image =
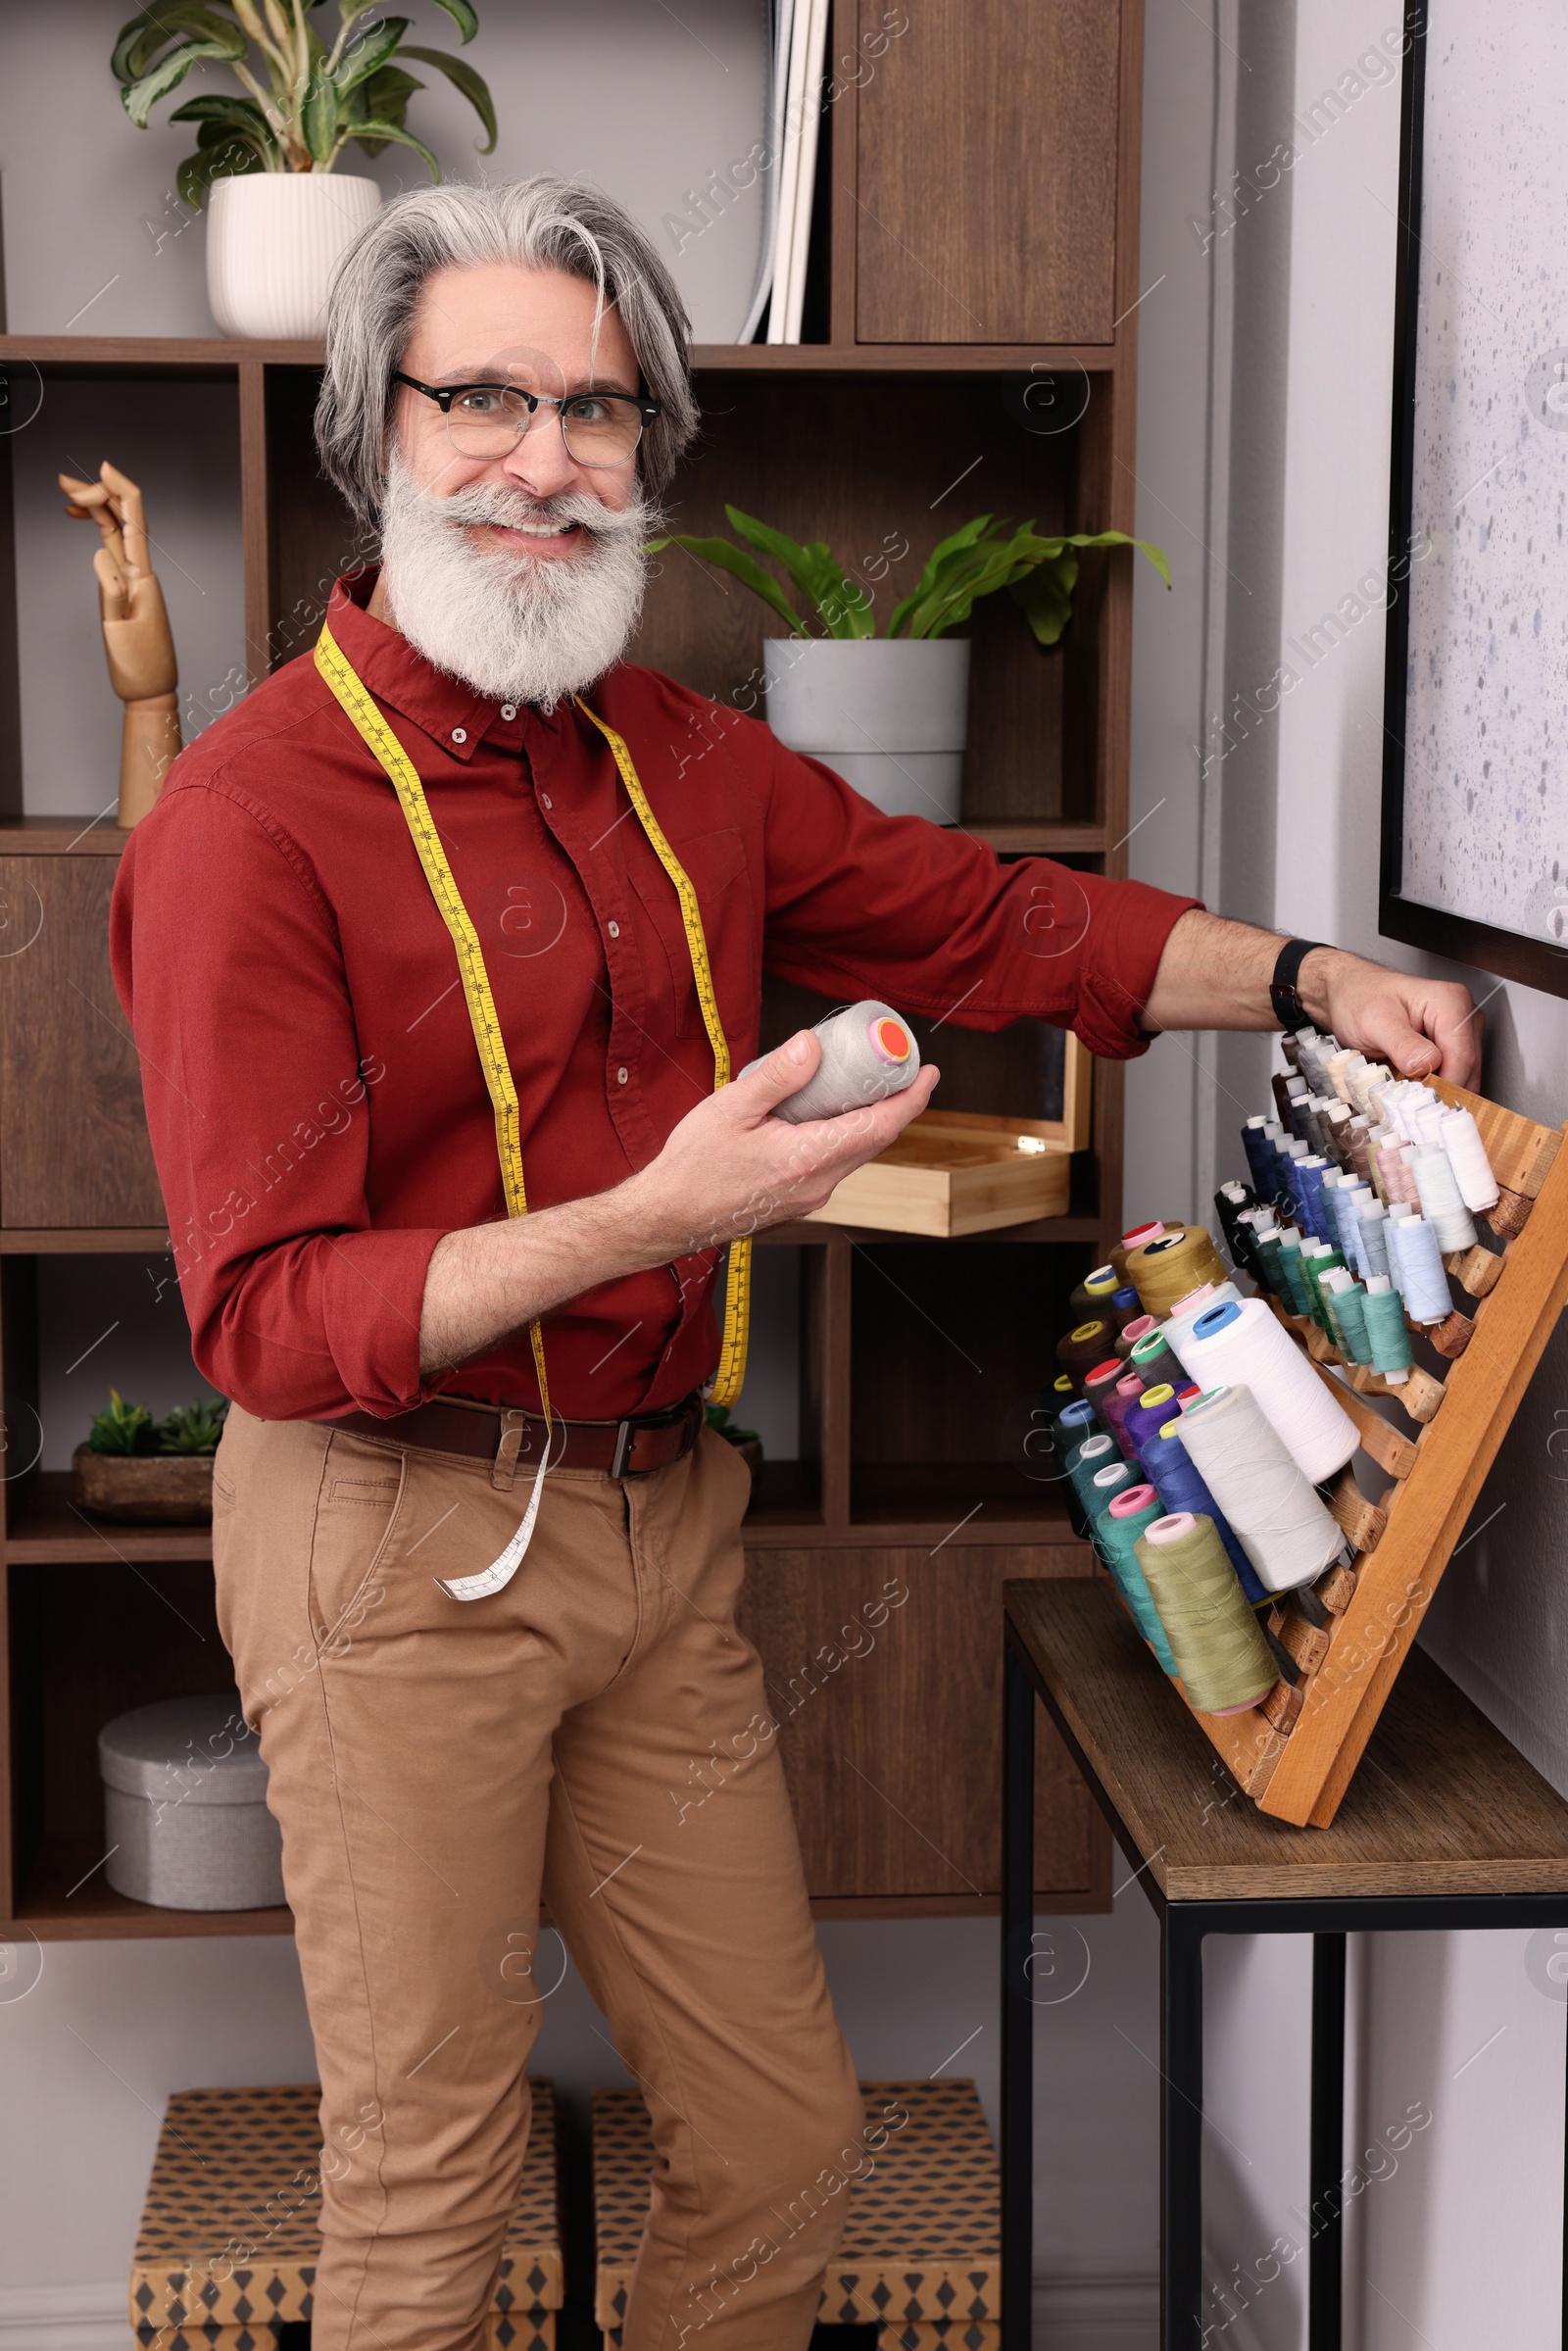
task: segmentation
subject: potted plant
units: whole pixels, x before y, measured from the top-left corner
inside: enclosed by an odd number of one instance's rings
[[[73,1499],[79,1508],[109,1519],[131,1523],[193,1524],[211,1520],[213,1461],[228,1405],[220,1397],[176,1407],[160,1423],[143,1404],[129,1404],[111,1387],[109,1408],[92,1420],[89,1438],[73,1455]]]
[[[803,544],[727,505],[725,514],[744,544],[675,533],[651,541],[652,553],[673,544],[740,579],[788,624],[790,637],[763,641],[768,723],[787,746],[821,759],[887,813],[923,815],[943,824],[957,822],[966,732],[969,644],[946,633],[968,619],[976,602],[1004,588],[1019,607],[1040,646],[1056,645],[1069,619],[1082,548],[1137,546],[1170,586],[1167,561],[1159,548],[1119,533],[1039,535],[1031,523],[993,526],[993,515],[978,515],[933,548],[916,587],[890,611],[884,636],[876,638],[871,592],[851,578],[824,542]],[[776,561],[803,598],[823,634],[817,635],[757,555]]]
[[[153,107],[204,61],[229,67],[244,95],[207,91],[174,108],[170,120],[197,124],[197,151],[178,168],[177,193],[195,211],[211,196],[207,255],[209,304],[222,333],[244,337],[304,338],[321,334],[327,290],[336,262],[380,207],[376,182],[336,169],[351,141],[371,158],[390,142],[412,147],[439,180],[436,157],[405,126],[409,98],[423,85],[397,61],[414,60],[441,72],[474,107],[489,137],[481,153],[494,151],[497,120],[486,83],[464,59],[405,41],[409,19],[375,14],[380,0],[340,0],[341,24],[329,46],[310,23],[322,0],[161,0],[122,26],[110,61],[130,120],[145,128]],[[471,0],[436,0],[467,42],[478,27]]]

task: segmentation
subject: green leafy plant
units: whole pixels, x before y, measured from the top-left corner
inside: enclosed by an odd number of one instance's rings
[[[116,1389],[110,1388],[110,1408],[92,1419],[87,1443],[90,1450],[105,1454],[145,1454],[155,1450],[157,1427],[150,1409],[143,1404],[127,1404]]]
[[[736,1445],[760,1441],[759,1433],[754,1430],[730,1425],[729,1406],[710,1404],[706,1408],[706,1421],[708,1426],[714,1430],[728,1442]]]
[[[310,21],[323,0],[163,0],[133,17],[120,31],[111,60],[126,112],[138,127],[147,127],[152,108],[204,61],[229,66],[246,96],[204,92],[173,110],[171,121],[197,124],[197,150],[177,170],[178,196],[193,209],[201,209],[214,178],[261,171],[330,172],[351,140],[372,158],[391,142],[414,148],[439,181],[437,158],[405,126],[409,98],[425,86],[397,62],[410,59],[441,72],[477,112],[488,137],[479,153],[493,152],[498,134],[494,105],[484,79],[462,58],[406,41],[410,19],[374,14],[380,0],[339,0],[340,26],[328,47]],[[478,28],[471,0],[436,0],[466,43]]]
[[[1057,643],[1071,615],[1071,598],[1079,573],[1080,549],[1137,546],[1170,586],[1168,563],[1160,548],[1113,530],[1093,534],[1039,535],[1032,522],[993,527],[993,515],[983,514],[934,547],[916,587],[888,613],[887,638],[934,638],[968,619],[977,600],[1007,589],[1043,647]],[[852,579],[824,542],[803,544],[727,505],[725,514],[745,546],[720,538],[672,533],[650,542],[650,553],[674,545],[737,578],[766,602],[799,638],[810,635],[808,622],[756,557],[764,556],[778,563],[827,636],[848,640],[872,638],[876,632],[870,595],[862,583]]]
[[[222,1432],[228,1406],[226,1399],[203,1400],[173,1408],[158,1428],[159,1449],[163,1454],[209,1455],[215,1452]]]

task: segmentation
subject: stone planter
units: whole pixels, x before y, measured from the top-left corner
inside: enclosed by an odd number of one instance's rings
[[[762,647],[768,722],[781,742],[823,761],[885,813],[918,815],[945,826],[958,822],[966,727],[970,646],[966,639],[941,637],[927,640],[767,639]]]
[[[213,1455],[147,1454],[141,1455],[96,1453],[85,1443],[73,1453],[73,1499],[79,1508],[100,1517],[127,1523],[198,1524],[212,1521]]]
[[[259,172],[215,179],[208,199],[207,267],[209,304],[218,326],[224,335],[250,339],[300,339],[319,337],[324,331],[326,298],[333,272],[344,252],[375,216],[382,200],[375,180],[337,172]]]

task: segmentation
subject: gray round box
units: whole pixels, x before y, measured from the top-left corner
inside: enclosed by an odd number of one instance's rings
[[[105,1789],[106,1842],[111,1848],[105,1875],[116,1890],[142,1903],[178,1910],[222,1911],[274,1907],[284,1904],[280,1828],[266,1806],[268,1772],[254,1734],[244,1722],[237,1691],[159,1701],[118,1716],[99,1735],[100,1768]]]

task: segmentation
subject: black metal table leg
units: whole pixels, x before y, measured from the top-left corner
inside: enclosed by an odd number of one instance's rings
[[[1319,1933],[1313,1935],[1312,2026],[1310,2084],[1308,2307],[1307,2351],[1340,2351],[1342,2338],[1345,2081],[1347,1949],[1345,1934]]]
[[[1200,1905],[1187,1904],[1166,1907],[1161,1923],[1161,2351],[1197,2351],[1204,2336],[1201,2304],[1202,2235],[1201,2171],[1203,2070],[1202,2032],[1202,1945],[1205,1929]]]
[[[1004,1787],[1003,1790],[1001,2094],[1003,2351],[1030,2351],[1033,2251],[1033,2021],[1029,1974],[1033,1921],[1034,1774],[1036,1698],[1033,1684],[1009,1633],[1004,1655]]]

